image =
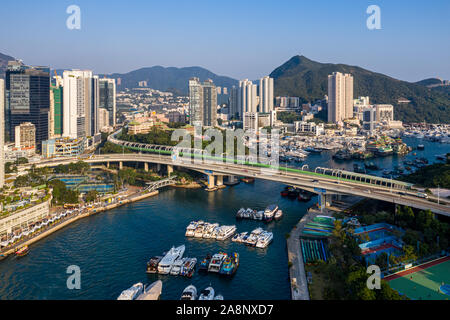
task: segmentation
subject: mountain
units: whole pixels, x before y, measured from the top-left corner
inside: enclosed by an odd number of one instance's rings
[[[187,95],[188,93],[188,80],[193,77],[197,77],[202,81],[209,79],[212,79],[216,86],[225,87],[231,87],[234,85],[238,85],[238,81],[228,77],[217,75],[206,69],[199,67],[186,67],[182,68],[170,67],[167,68],[160,66],[143,68],[123,74],[116,73],[106,76],[121,80],[121,85],[117,87],[120,89],[127,88],[134,88],[138,87],[138,82],[143,81],[147,81],[147,87],[164,91],[173,91],[171,92]]]
[[[5,78],[5,74],[6,68],[8,64],[8,61],[14,60],[16,59],[10,56],[0,53],[0,79],[4,79]]]
[[[285,95],[298,96],[305,102],[321,99],[327,94],[327,76],[333,72],[351,73],[354,78],[354,97],[369,96],[372,103],[382,103],[391,104],[395,106],[394,118],[406,122],[418,122],[425,121],[431,123],[450,123],[450,90],[433,90],[420,84],[398,80],[380,73],[376,73],[359,67],[342,64],[320,63],[309,59],[303,56],[295,56],[273,71],[270,76],[274,78],[275,96]],[[398,98],[405,98],[411,102],[407,104],[398,104]]]
[[[424,86],[428,86],[441,85],[443,84],[443,81],[441,79],[437,78],[428,78],[414,83],[417,84]]]

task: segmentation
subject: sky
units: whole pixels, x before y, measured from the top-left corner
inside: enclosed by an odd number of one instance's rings
[[[315,61],[356,65],[403,80],[416,81],[431,77],[450,79],[450,0],[419,1],[413,0],[270,0],[126,0],[2,0],[0,6],[0,52],[18,58],[31,65],[47,65],[53,68],[79,68],[92,69],[96,73],[128,72],[139,68],[157,65],[178,67],[201,66],[217,74],[229,76],[238,79],[256,79],[268,74],[295,55],[303,55]],[[377,5],[380,9],[381,29],[368,30],[366,22],[370,15],[366,11],[369,5]],[[65,25],[70,15],[66,11],[71,4],[80,7],[80,29],[71,30]]]

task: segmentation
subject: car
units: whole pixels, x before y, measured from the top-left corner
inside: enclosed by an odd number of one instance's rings
[[[406,195],[406,193],[404,192],[398,192],[400,196],[401,195]]]
[[[311,181],[314,183],[318,183],[320,181],[316,180]]]

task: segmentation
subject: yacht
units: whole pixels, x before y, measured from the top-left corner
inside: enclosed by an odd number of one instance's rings
[[[211,286],[201,291],[198,301],[199,300],[213,300],[214,298],[214,290]]]
[[[273,218],[275,213],[278,209],[278,206],[276,205],[270,205],[265,209],[264,214],[264,216],[265,220],[269,222],[272,221]]]
[[[211,260],[212,258],[210,254],[207,254],[206,256],[201,262],[199,266],[199,271],[207,271]]]
[[[158,272],[161,274],[169,274],[175,261],[183,256],[185,249],[185,245],[182,245],[176,248],[172,247],[159,263],[158,268]]]
[[[194,235],[195,238],[202,238],[203,236],[203,235],[205,228],[204,224],[200,224],[200,226],[199,224],[195,230]]]
[[[222,263],[227,256],[227,254],[225,253],[220,253],[213,255],[213,256],[209,264],[208,269],[209,272],[214,272],[218,273],[220,270]]]
[[[228,255],[223,261],[221,268],[219,272],[222,275],[233,275],[236,271],[239,266],[239,254],[235,252],[231,255]]]
[[[177,259],[174,263],[170,271],[170,275],[178,275],[180,274],[181,268],[184,264],[184,263],[187,259],[188,258],[184,258],[180,259]]]
[[[259,235],[265,231],[261,228],[256,228],[258,229],[253,230],[250,235],[249,235],[245,241],[245,244],[251,246],[256,246],[257,241],[258,243]]]
[[[195,266],[197,262],[197,258],[191,258],[186,260],[181,268],[180,273],[180,275],[190,277],[188,278],[192,277],[192,276],[195,271]]]
[[[218,226],[216,227],[215,227],[211,233],[211,237],[209,238],[213,239],[216,239],[218,234],[220,230],[220,227]]]
[[[118,300],[134,300],[140,295],[144,292],[144,285],[140,282],[135,284],[131,287],[130,288],[123,291],[122,292],[117,299]]]
[[[256,242],[256,247],[261,248],[265,248],[272,242],[273,238],[273,233],[271,232],[264,231],[259,237],[257,243]]]
[[[158,271],[158,267],[159,263],[162,259],[164,257],[160,256],[153,256],[147,263],[147,273],[157,273]]]
[[[276,220],[280,220],[282,218],[283,214],[282,210],[277,210],[277,211],[274,216],[275,221]]]
[[[203,235],[203,238],[210,239],[212,236],[212,234],[215,228],[219,226],[219,224],[217,223],[213,224],[209,224],[205,229],[205,231]]]
[[[197,222],[193,221],[187,226],[185,236],[189,237],[193,237],[197,226]]]
[[[236,230],[236,226],[234,225],[230,226],[222,226],[217,236],[217,240],[225,240],[232,236],[235,232]]]
[[[215,296],[214,300],[224,300],[224,298],[220,293],[219,295]]]
[[[195,286],[191,285],[189,285],[189,286],[185,288],[182,294],[181,299],[182,300],[196,300],[197,296],[197,290]]]

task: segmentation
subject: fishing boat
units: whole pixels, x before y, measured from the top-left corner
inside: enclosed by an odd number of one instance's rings
[[[158,266],[163,257],[161,256],[153,256],[155,257],[151,257],[149,261],[147,263],[147,273],[157,273],[158,271]]]
[[[123,291],[122,292],[117,299],[118,300],[134,300],[140,295],[144,292],[144,285],[140,282],[135,284],[131,287],[130,288]]]
[[[199,271],[208,271],[208,269],[210,262],[212,258],[210,254],[207,254],[207,255],[201,262],[199,266]]]
[[[268,222],[272,221],[273,218],[275,213],[278,209],[278,206],[275,204],[271,205],[270,205],[265,209],[264,214],[264,220]]]
[[[25,245],[21,247],[15,252],[16,256],[23,256],[27,255],[29,251],[29,247],[26,245]]]
[[[184,289],[180,300],[196,300],[197,298],[197,290],[195,286],[191,285],[190,285]]]
[[[283,211],[279,209],[275,214],[274,217],[275,220],[279,220],[281,219],[283,215]]]
[[[213,300],[214,298],[215,293],[213,288],[211,286],[201,291],[198,301],[199,300]]]
[[[191,258],[186,260],[181,268],[180,275],[190,277],[188,278],[192,277],[192,276],[195,271],[195,266],[197,262],[197,258]]]
[[[158,272],[161,274],[169,274],[172,268],[175,261],[183,256],[185,249],[185,247],[186,246],[182,245],[176,248],[172,247],[159,263],[158,268]]]
[[[256,244],[256,247],[261,248],[265,248],[272,242],[273,238],[273,233],[271,232],[263,231],[265,232],[261,233]]]
[[[213,272],[218,273],[220,270],[221,266],[227,255],[226,253],[220,252],[221,253],[214,254],[208,267],[208,272]]]
[[[233,255],[228,255],[224,260],[220,269],[219,274],[226,275],[230,275],[234,274],[239,266],[239,254],[235,252],[234,251]]]

